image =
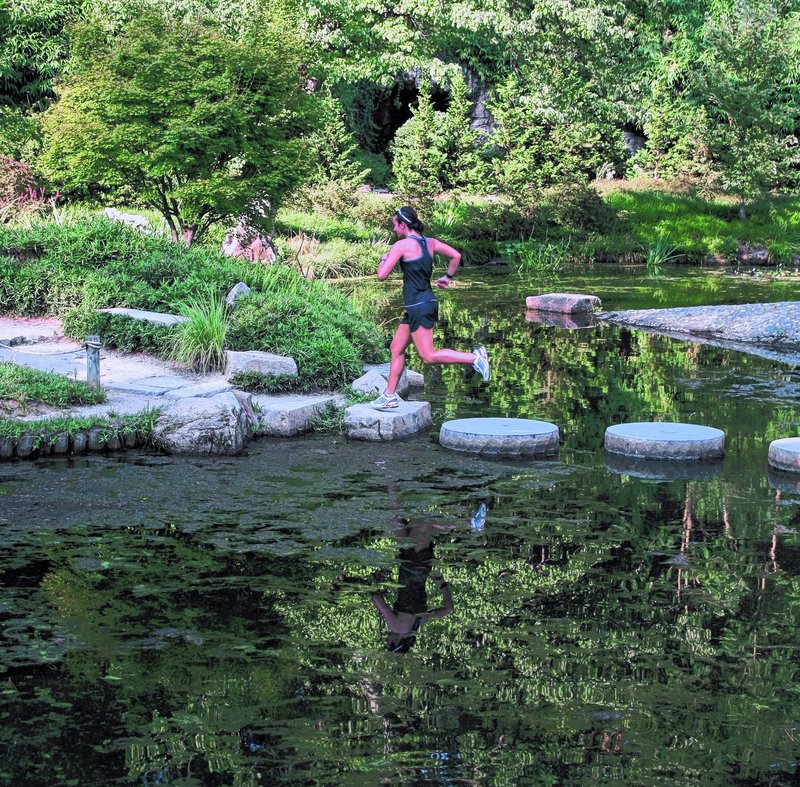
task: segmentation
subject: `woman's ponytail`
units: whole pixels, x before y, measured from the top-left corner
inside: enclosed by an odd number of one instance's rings
[[[424,226],[420,220],[414,208],[410,206],[404,206],[395,213],[397,220],[407,225],[410,230],[421,233],[424,231]]]

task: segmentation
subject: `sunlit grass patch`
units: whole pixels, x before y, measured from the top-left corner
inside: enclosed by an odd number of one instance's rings
[[[58,408],[99,403],[105,400],[105,393],[94,389],[85,382],[72,379],[53,373],[36,370],[6,362],[0,362],[0,410],[20,414],[24,414],[33,405],[45,405]]]

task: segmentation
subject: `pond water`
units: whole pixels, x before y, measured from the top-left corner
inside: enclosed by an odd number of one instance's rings
[[[432,402],[435,424],[430,434],[386,446],[346,442],[338,432],[252,443],[244,457],[207,460],[142,454],[0,464],[0,784],[322,784],[326,785],[697,784],[795,784],[800,756],[798,625],[800,618],[800,482],[767,472],[766,455],[770,440],[799,434],[800,370],[745,354],[611,327],[569,331],[525,320],[524,295],[545,291],[587,291],[601,296],[605,309],[797,299],[797,283],[741,281],[703,270],[672,271],[659,281],[643,280],[638,272],[594,268],[547,283],[481,271],[443,295],[439,343],[465,349],[476,335],[488,345],[495,372],[488,386],[456,367],[426,370],[424,398]],[[725,462],[674,467],[608,459],[602,448],[603,431],[614,422],[655,419],[703,423],[726,431]],[[563,440],[556,460],[500,461],[447,452],[434,439],[442,420],[479,415],[537,418],[558,424]]]

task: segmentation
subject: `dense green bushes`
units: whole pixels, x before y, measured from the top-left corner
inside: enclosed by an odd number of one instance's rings
[[[347,299],[321,282],[309,282],[292,269],[279,265],[266,266],[226,258],[203,247],[186,248],[160,238],[146,236],[122,226],[99,218],[68,225],[38,224],[29,229],[0,228],[0,312],[34,315],[62,314],[66,333],[80,339],[89,334],[99,334],[106,345],[129,351],[144,351],[166,356],[174,345],[173,331],[164,327],[97,312],[96,308],[118,306],[169,312],[180,311],[182,304],[222,297],[236,283],[243,280],[253,291],[232,314],[227,341],[228,349],[257,349],[294,356],[300,369],[299,384],[305,388],[342,386],[361,374],[364,361],[384,360],[383,338],[377,327],[355,310]]]
[[[300,387],[307,389],[318,388],[323,380],[339,386],[346,385],[362,373],[364,361],[383,361],[385,354],[383,336],[377,328],[354,310],[343,296],[318,286],[305,292],[276,292],[253,294],[242,300],[233,315],[228,334],[229,346],[233,349],[252,349],[269,351],[295,358],[298,365]]]

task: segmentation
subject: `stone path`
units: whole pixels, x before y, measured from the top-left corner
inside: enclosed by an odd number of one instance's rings
[[[700,342],[759,355],[768,359],[800,364],[800,302],[775,302],[777,303],[694,307],[606,312],[595,315],[599,320],[646,330],[668,336]]]
[[[153,356],[120,353],[103,348],[100,363],[101,383],[106,393],[106,401],[101,404],[58,410],[56,414],[86,417],[102,417],[112,413],[116,415],[136,414],[183,399],[205,399],[233,390],[222,374],[200,375],[188,372]],[[86,380],[86,353],[82,345],[63,337],[60,321],[54,318],[34,319],[2,317],[0,321],[0,361],[8,361],[39,370],[52,372],[80,380]],[[334,398],[333,394],[321,395],[261,396],[253,398],[269,417],[259,430],[260,434],[291,435],[303,430],[315,413]],[[46,416],[33,414],[21,420],[35,420]]]

